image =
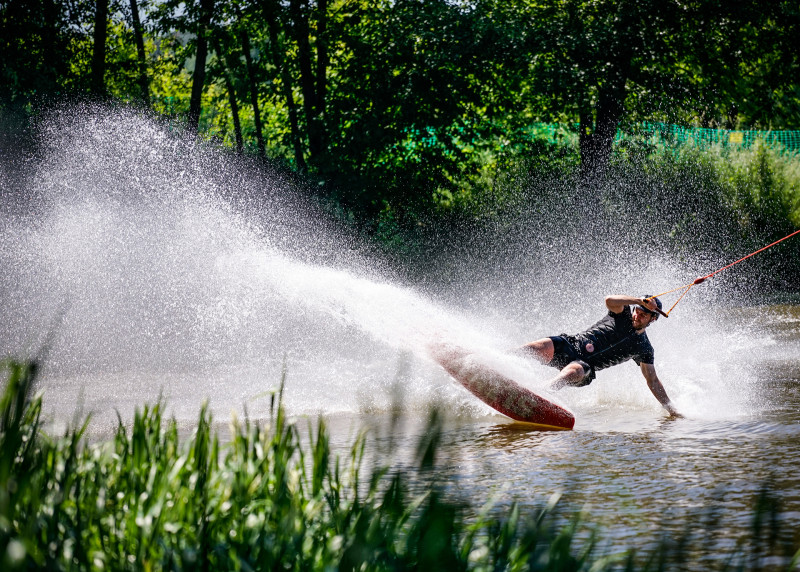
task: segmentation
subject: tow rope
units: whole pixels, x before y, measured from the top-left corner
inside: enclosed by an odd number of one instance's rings
[[[671,312],[692,287],[701,284],[718,273],[735,265],[792,237],[800,233],[800,229],[776,241],[753,252],[705,276],[696,279],[690,283],[647,298],[648,301],[654,298],[660,297],[680,290],[685,290],[667,312],[659,312],[667,318]]]

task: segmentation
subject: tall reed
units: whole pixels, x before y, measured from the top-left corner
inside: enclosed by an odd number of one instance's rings
[[[234,419],[230,439],[221,445],[208,408],[202,408],[192,435],[181,437],[175,419],[165,419],[163,402],[138,409],[129,427],[120,419],[113,438],[97,444],[83,439],[89,420],[53,440],[45,435],[41,426],[42,396],[32,396],[37,364],[8,361],[3,365],[8,377],[0,404],[0,570],[38,569],[185,570],[506,570],[577,571],[681,569],[689,557],[665,544],[650,556],[622,550],[615,557],[601,554],[597,537],[576,514],[565,520],[555,518],[555,501],[527,516],[516,504],[501,516],[488,505],[476,513],[464,504],[451,500],[433,483],[420,493],[412,494],[408,474],[383,466],[367,471],[363,464],[366,436],[358,436],[346,457],[333,455],[324,421],[304,441],[278,400],[267,425]],[[420,471],[435,463],[439,427],[435,416],[419,450]],[[758,568],[766,554],[761,548],[719,567]],[[784,553],[781,566],[790,571],[800,563],[800,551],[790,560]]]

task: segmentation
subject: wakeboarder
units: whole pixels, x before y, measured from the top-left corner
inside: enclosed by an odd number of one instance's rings
[[[621,295],[609,295],[604,300],[609,313],[584,332],[573,335],[562,334],[541,339],[522,346],[521,352],[533,357],[542,363],[562,370],[551,383],[551,388],[560,389],[566,386],[581,387],[591,383],[597,371],[632,359],[638,364],[651,392],[672,417],[680,417],[668,396],[656,373],[654,365],[654,351],[645,331],[647,327],[658,319],[663,304],[655,297],[639,298]]]

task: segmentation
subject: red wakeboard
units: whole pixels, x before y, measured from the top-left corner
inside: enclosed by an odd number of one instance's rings
[[[478,398],[491,407],[514,420],[533,424],[544,430],[569,430],[574,427],[575,417],[571,412],[539,396],[518,384],[508,377],[469,358],[472,354],[463,348],[448,344],[434,344],[429,347],[432,357],[455,379]]]

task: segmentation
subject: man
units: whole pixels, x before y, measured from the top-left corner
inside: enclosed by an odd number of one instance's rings
[[[541,339],[525,345],[520,349],[526,354],[534,357],[546,365],[562,369],[552,383],[552,388],[559,389],[567,385],[578,387],[588,385],[596,377],[594,372],[632,359],[638,364],[650,390],[671,416],[679,417],[655,371],[654,364],[654,351],[645,332],[647,327],[658,319],[662,305],[659,299],[654,297],[636,298],[619,294],[605,297],[605,303],[609,311],[607,315],[584,332],[571,336],[564,334]],[[636,305],[632,312],[629,305]]]

